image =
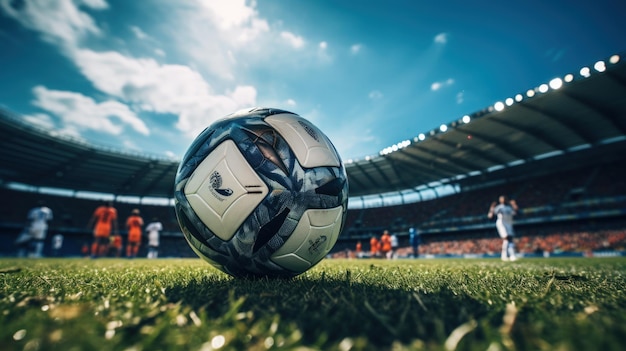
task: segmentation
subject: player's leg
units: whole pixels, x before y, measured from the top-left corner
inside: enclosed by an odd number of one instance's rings
[[[508,248],[508,240],[505,238],[502,243],[501,258],[503,261],[507,261],[508,260],[508,256],[507,252]]]
[[[98,256],[99,248],[99,241],[98,237],[94,237],[94,241],[92,242],[91,249],[91,257],[94,258]]]
[[[515,261],[516,260],[515,249],[514,243],[513,236],[509,236],[507,239],[508,241],[507,252],[508,256],[511,261]]]

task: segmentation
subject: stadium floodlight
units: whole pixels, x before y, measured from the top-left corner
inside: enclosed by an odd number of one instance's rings
[[[418,135],[418,139],[421,141],[425,140],[425,136],[426,138],[425,134],[421,133]]]
[[[545,84],[541,84],[538,89],[540,93],[545,93],[549,90],[549,86],[548,85],[544,83]]]
[[[551,88],[554,90],[556,90],[562,87],[563,83],[563,81],[559,78],[553,78],[549,83],[550,88]]]
[[[514,102],[514,99],[509,97],[509,99],[508,97],[505,101],[506,106],[512,106]]]
[[[443,124],[439,127],[439,130],[442,132],[446,132],[448,128],[447,125]]]
[[[587,67],[582,67],[580,71],[580,75],[586,78],[587,78],[591,75],[590,73],[590,69]]]
[[[521,94],[516,94],[515,99],[516,102],[521,102],[523,99],[523,95]]]
[[[526,95],[530,98],[534,96],[535,95],[535,91],[533,89],[529,89],[526,93]]]
[[[494,109],[499,112],[500,111],[502,111],[505,107],[504,103],[503,103],[499,101],[494,104]]]
[[[618,55],[614,55],[610,57],[609,61],[611,64],[615,64],[619,62],[620,60],[620,56]]]
[[[471,120],[470,116],[468,115],[464,115],[462,118],[463,123],[467,123],[466,124],[470,122]]]
[[[606,65],[604,61],[599,61],[594,64],[594,69],[599,72],[604,72],[606,69]]]
[[[574,75],[572,74],[567,74],[566,76],[565,74],[564,81],[568,83],[573,81],[574,77]]]

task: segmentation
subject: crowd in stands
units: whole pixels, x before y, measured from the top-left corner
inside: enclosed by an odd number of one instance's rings
[[[533,230],[520,229],[515,239],[517,250],[521,253],[583,252],[593,250],[611,249],[624,250],[626,225],[608,228],[584,228],[577,224],[571,224],[567,229],[549,227],[549,216],[594,213],[588,218],[596,218],[601,211],[619,211],[608,215],[626,220],[626,181],[620,164],[604,164],[522,180],[504,180],[471,188],[465,188],[459,193],[414,203],[390,206],[349,210],[343,232],[334,250],[340,253],[353,250],[357,240],[362,240],[365,252],[371,235],[380,235],[385,229],[399,236],[401,248],[396,253],[401,256],[408,251],[408,229],[413,226],[425,233],[419,251],[420,255],[455,255],[497,253],[501,247],[501,239],[496,235],[493,222],[487,218],[488,205],[503,193],[517,200],[521,209],[516,219],[534,224]],[[91,240],[91,231],[86,227],[93,210],[103,201],[17,190],[0,187],[0,196],[12,200],[0,203],[0,236],[16,237],[24,226],[25,216],[33,204],[43,199],[54,212],[54,219],[50,227],[50,233],[62,232],[66,238],[66,254],[75,253],[80,255],[81,247],[86,240]],[[116,200],[115,205],[121,218],[125,218],[135,208],[139,207],[144,218],[158,217],[163,224],[161,257],[196,257],[182,236],[172,206],[129,203]],[[0,249],[0,255],[8,254]]]
[[[514,240],[519,254],[547,254],[563,252],[585,252],[607,250],[624,250],[626,246],[626,230],[606,230],[597,232],[567,232],[530,236],[520,236]],[[460,239],[445,241],[432,241],[420,246],[420,255],[445,255],[487,254],[491,255],[499,253],[501,248],[501,240],[495,236],[491,238],[467,239]]]
[[[583,231],[579,232],[560,232],[544,235],[520,236],[514,240],[518,254],[529,255],[547,256],[564,252],[585,254],[596,251],[626,251],[626,229],[618,230],[613,229],[594,232]],[[472,237],[468,238],[458,237],[448,237],[447,239],[435,238],[426,239],[419,247],[419,257],[479,255],[498,256],[501,249],[502,241],[495,234],[490,237]],[[332,257],[357,257],[357,250],[344,245],[343,250],[336,251]],[[396,251],[397,257],[412,258],[412,248],[405,244]],[[369,257],[369,245],[365,244],[361,249],[365,252],[364,256]]]
[[[521,208],[519,215],[521,218],[562,215],[599,210],[620,209],[626,208],[626,184],[620,164],[606,164],[601,166],[589,167],[546,175],[532,179],[504,181],[484,187],[472,189],[465,189],[461,192],[443,197],[414,203],[391,206],[358,209],[349,211],[346,223],[346,235],[357,236],[388,229],[394,231],[406,231],[411,225],[424,229],[466,225],[491,224],[486,215],[489,204],[503,194],[517,200]]]

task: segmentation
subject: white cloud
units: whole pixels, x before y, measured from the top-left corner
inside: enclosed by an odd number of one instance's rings
[[[350,48],[350,52],[355,55],[359,53],[360,52],[362,48],[362,44],[353,44]]]
[[[440,33],[436,35],[433,40],[435,43],[442,44],[446,44],[448,39],[448,37],[447,33]]]
[[[255,2],[247,3],[243,0],[213,0],[209,1],[193,0],[182,6],[170,4],[168,10],[168,21],[161,24],[168,27],[166,33],[171,33],[171,37],[161,38],[171,46],[167,49],[176,53],[180,57],[184,57],[198,70],[207,75],[207,79],[220,80],[229,83],[236,80],[242,64],[248,65],[252,64],[257,60],[264,60],[270,53],[267,49],[272,43],[281,39],[276,33],[271,33],[269,23],[258,15]],[[178,29],[174,32],[168,29],[172,26]]]
[[[142,29],[136,26],[131,26],[130,28],[136,38],[141,40],[148,39],[149,37]]]
[[[237,0],[192,0],[184,6],[176,6],[163,3],[170,16],[161,25],[178,28],[171,38],[158,38],[170,46],[154,49],[155,57],[163,58],[172,51],[172,57],[182,58],[189,65],[163,64],[151,58],[135,58],[113,51],[98,52],[89,48],[85,40],[91,36],[102,36],[104,32],[89,13],[109,8],[105,0],[24,0],[24,7],[14,8],[12,0],[0,0],[0,10],[26,27],[39,33],[43,39],[56,45],[78,68],[80,72],[98,90],[114,98],[101,103],[79,93],[36,87],[34,104],[62,118],[68,132],[95,128],[110,133],[119,133],[123,127],[129,127],[146,134],[147,128],[133,111],[147,111],[178,116],[175,126],[185,134],[194,136],[213,120],[239,109],[256,105],[257,90],[254,86],[233,84],[242,72],[242,67],[281,61],[285,56],[285,49],[275,54],[266,48],[284,41],[307,57],[317,58],[319,62],[330,62],[331,58],[326,54],[327,42],[320,43],[317,55],[299,50],[307,46],[305,38],[286,30],[280,31],[272,30],[268,22],[258,15],[255,1]],[[151,39],[140,27],[134,26],[129,28],[138,39]],[[84,116],[100,116],[103,121],[97,122]]]
[[[374,100],[382,99],[383,95],[380,91],[376,90],[372,90],[368,95],[369,99]]]
[[[464,92],[462,91],[458,93],[457,92],[456,99],[456,103],[458,104],[462,104],[464,100]]]
[[[44,129],[51,130],[55,129],[55,125],[53,120],[48,114],[40,113],[36,113],[31,115],[26,115],[23,117],[24,121],[30,124]]]
[[[319,43],[319,48],[322,50],[326,50],[328,46],[328,43],[325,41],[323,41]]]
[[[291,46],[296,49],[302,48],[303,47],[305,43],[303,38],[292,33],[287,31],[284,31],[280,33],[281,38],[288,42],[290,46]]]
[[[179,116],[176,126],[187,135],[194,136],[211,122],[222,117],[231,112],[242,108],[256,105],[256,89],[251,86],[237,86],[230,93],[218,94],[213,92],[210,86],[199,73],[188,66],[161,64],[150,58],[137,59],[125,56],[117,52],[99,52],[83,49],[75,52],[74,60],[83,74],[101,91],[133,104],[144,110],[160,113],[171,113]]]
[[[292,107],[297,105],[296,101],[292,99],[287,99],[285,102],[286,105],[291,106],[292,106]]]
[[[92,17],[85,12],[80,10],[81,5],[92,10],[103,10],[108,8],[108,4],[102,0],[84,0],[77,3],[71,0],[59,0],[55,1],[41,0],[22,0],[19,7],[13,7],[14,2],[10,0],[0,0],[0,9],[25,27],[39,32],[44,40],[63,46],[76,46],[87,34],[97,35],[101,35],[101,30],[96,24]]]
[[[441,89],[442,88],[450,86],[454,84],[454,79],[450,78],[446,79],[448,80],[442,81],[437,81],[432,83],[431,86],[431,90],[433,91],[437,91]]]
[[[149,136],[150,132],[145,124],[128,106],[117,101],[111,100],[99,103],[95,102],[92,98],[76,93],[42,89],[36,86],[35,93],[37,100],[35,104],[40,107],[57,114],[70,124],[107,132],[115,135],[119,134],[127,125],[138,133]]]
[[[75,1],[80,4],[81,3],[93,9],[97,9],[99,10],[108,8],[108,3],[104,0],[77,0],[79,1]]]
[[[144,135],[149,135],[150,132],[142,120],[124,104],[117,101],[111,100],[98,103],[91,98],[78,93],[65,91],[53,90],[48,89],[42,86],[37,86],[32,89],[35,99],[32,104],[60,117],[65,124],[77,127],[79,129],[86,129],[99,131],[115,135],[120,135],[127,126]]]
[[[245,0],[212,0],[210,1],[197,1],[197,4],[203,7],[211,13],[213,18],[219,27],[223,29],[235,29],[243,27],[247,23],[254,19],[257,15],[253,5],[249,6],[247,5]]]

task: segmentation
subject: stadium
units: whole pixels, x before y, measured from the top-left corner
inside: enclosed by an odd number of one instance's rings
[[[499,249],[492,222],[486,216],[488,205],[502,193],[518,200],[522,209],[516,221],[519,252],[525,256],[544,255],[623,255],[626,238],[626,183],[622,175],[626,157],[626,65],[622,56],[615,55],[516,95],[432,130],[416,131],[415,139],[401,141],[376,155],[346,162],[350,196],[348,216],[342,233],[333,251],[333,256],[351,255],[357,241],[366,241],[386,230],[397,234],[402,248],[408,248],[408,228],[417,226],[422,234],[421,254],[427,257],[477,257],[497,255]],[[55,219],[51,232],[66,237],[61,256],[80,256],[83,244],[92,238],[85,226],[93,210],[104,200],[113,200],[122,218],[139,207],[146,217],[159,217],[164,224],[162,257],[195,257],[180,232],[173,209],[173,187],[178,161],[161,156],[128,153],[82,142],[22,122],[19,115],[1,110],[2,162],[1,178],[5,200],[0,211],[1,240],[11,244],[23,229],[26,212],[41,199],[54,210]],[[0,255],[9,256],[15,254],[15,247],[4,245]],[[52,234],[45,245],[49,251]],[[406,256],[406,250],[400,249],[399,256]]]
[[[614,55],[469,114],[431,130],[417,131],[414,139],[401,141],[375,155],[345,162],[351,195],[345,225],[329,257],[312,269],[293,279],[233,279],[199,260],[182,235],[173,205],[174,182],[179,161],[161,156],[126,152],[76,140],[26,123],[20,115],[0,109],[0,179],[3,198],[0,213],[0,278],[4,282],[0,292],[0,347],[4,350],[92,349],[105,350],[240,350],[244,349],[395,350],[619,350],[624,346],[624,257],[626,241],[626,182],[623,175],[626,158],[626,64],[622,54]],[[137,207],[145,218],[158,217],[163,227],[159,259],[83,258],[93,235],[87,223],[93,211],[104,201],[112,201],[123,219]],[[500,242],[492,220],[487,218],[488,205],[503,193],[517,200],[521,208],[515,222],[519,262],[499,262]],[[55,212],[44,246],[44,259],[16,258],[16,240],[25,227],[26,213],[41,200]],[[395,260],[369,258],[368,240],[386,230],[398,235],[400,246]],[[409,229],[418,228],[422,237],[417,260],[409,254]],[[53,253],[52,237],[58,233],[64,236],[63,246]],[[353,250],[358,242],[364,242],[364,254],[357,257]],[[139,256],[147,255],[144,244]]]

